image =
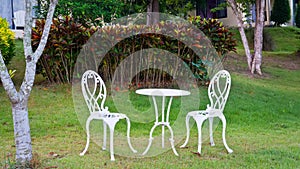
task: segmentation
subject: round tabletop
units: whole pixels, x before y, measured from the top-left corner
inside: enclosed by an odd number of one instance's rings
[[[150,96],[185,96],[190,95],[190,92],[188,91],[177,89],[172,89],[156,88],[150,88],[148,89],[140,89],[136,90],[137,95],[138,94]]]

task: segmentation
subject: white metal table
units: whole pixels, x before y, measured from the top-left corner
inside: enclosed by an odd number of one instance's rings
[[[164,126],[168,127],[168,128],[170,132],[171,136],[169,140],[171,144],[172,149],[175,155],[178,156],[178,154],[175,148],[174,143],[174,136],[173,131],[170,125],[169,121],[170,107],[171,109],[172,100],[174,96],[185,96],[190,95],[190,92],[188,91],[176,89],[170,89],[154,88],[150,89],[140,89],[136,90],[136,93],[142,95],[152,96],[153,104],[154,104],[155,112],[156,119],[153,127],[151,128],[150,133],[149,142],[146,150],[141,154],[144,155],[147,153],[151,146],[153,138],[152,136],[154,129],[158,126],[162,126],[162,148],[164,148]],[[161,121],[159,121],[158,107],[156,102],[156,98],[154,97],[162,97],[162,111],[161,109],[162,114]],[[166,118],[165,115],[165,103],[166,97],[170,97],[166,114]]]

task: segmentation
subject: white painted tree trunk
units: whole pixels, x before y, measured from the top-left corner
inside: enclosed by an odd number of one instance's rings
[[[23,100],[22,102],[18,103],[12,105],[12,109],[14,126],[15,141],[16,147],[16,161],[22,164],[23,163],[32,159],[32,149],[31,144],[30,129],[28,116],[27,101]]]
[[[242,41],[246,56],[247,60],[248,66],[249,71],[251,71],[251,66],[253,57],[252,57],[249,46],[247,38],[245,33],[243,21],[243,16],[242,11],[238,9],[238,4],[237,6],[236,0],[227,0],[230,6],[233,11],[234,15],[236,16],[236,20],[238,25],[239,31]]]
[[[16,162],[22,166],[27,163],[29,163],[32,158],[32,150],[31,141],[29,120],[28,115],[28,100],[31,92],[35,77],[36,68],[36,64],[42,53],[46,44],[48,37],[55,7],[58,1],[59,0],[51,0],[50,3],[45,26],[41,40],[37,50],[33,53],[31,44],[32,6],[32,0],[26,0],[26,13],[25,20],[26,24],[24,30],[24,37],[23,41],[24,45],[24,51],[26,62],[26,67],[24,79],[19,92],[16,89],[10,77],[3,59],[2,55],[0,50],[0,77],[4,88],[9,98],[12,105],[12,110],[14,126],[14,132],[16,148]]]
[[[264,14],[265,8],[265,0],[256,0],[256,21],[254,37],[254,57],[252,63],[251,73],[257,72],[260,75],[262,75],[261,69],[262,57],[263,39],[264,17],[265,18]]]

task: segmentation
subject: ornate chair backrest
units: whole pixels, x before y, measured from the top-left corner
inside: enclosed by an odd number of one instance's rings
[[[104,105],[106,98],[106,88],[105,84],[99,74],[94,71],[90,70],[88,70],[83,74],[82,78],[81,83],[82,92],[86,103],[90,112],[91,113],[97,111],[101,111],[105,110]],[[99,102],[101,102],[100,104],[99,106]]]
[[[228,71],[224,70],[221,70],[214,75],[210,82],[208,90],[208,94],[210,101],[210,106],[211,108],[220,110],[223,112],[227,99],[229,95],[231,84],[231,77]]]

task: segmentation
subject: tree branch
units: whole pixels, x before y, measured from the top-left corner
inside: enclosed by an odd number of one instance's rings
[[[50,3],[51,1],[47,14],[46,21],[43,32],[41,39],[41,40],[37,49],[34,54],[34,56],[33,58],[35,62],[36,63],[42,54],[47,42],[48,37],[50,30],[52,22],[53,16],[55,9],[56,6],[58,2],[58,0],[51,0]]]
[[[32,25],[33,21],[32,16],[32,4],[31,0],[26,0],[25,6],[26,4],[25,11],[26,11],[25,16],[25,24],[26,22],[24,29],[24,37],[23,41],[24,49],[25,58],[30,55],[31,56],[33,52],[32,51],[31,39],[32,33]]]
[[[58,0],[50,0],[50,4],[47,15],[46,21],[41,39],[41,40],[37,49],[33,54],[32,49],[31,41],[32,31],[32,13],[31,15],[32,7],[31,0],[27,0],[25,1],[29,3],[27,4],[26,2],[26,22],[24,36],[24,47],[26,63],[26,67],[24,79],[20,88],[20,96],[23,97],[28,98],[31,92],[35,77],[36,68],[36,64],[38,60],[42,54],[45,46],[47,42],[47,39],[49,34],[53,16],[55,9]]]
[[[12,104],[19,102],[19,94],[15,88],[14,84],[7,70],[7,68],[4,62],[3,57],[1,51],[0,52],[0,77],[4,88]]]
[[[239,30],[242,41],[245,51],[245,52],[247,59],[248,67],[251,72],[251,64],[253,59],[249,48],[249,44],[245,34],[243,20],[242,11],[238,8],[238,4],[237,4],[236,0],[227,0],[227,1],[231,7],[235,16],[236,16],[236,20],[238,25]]]

